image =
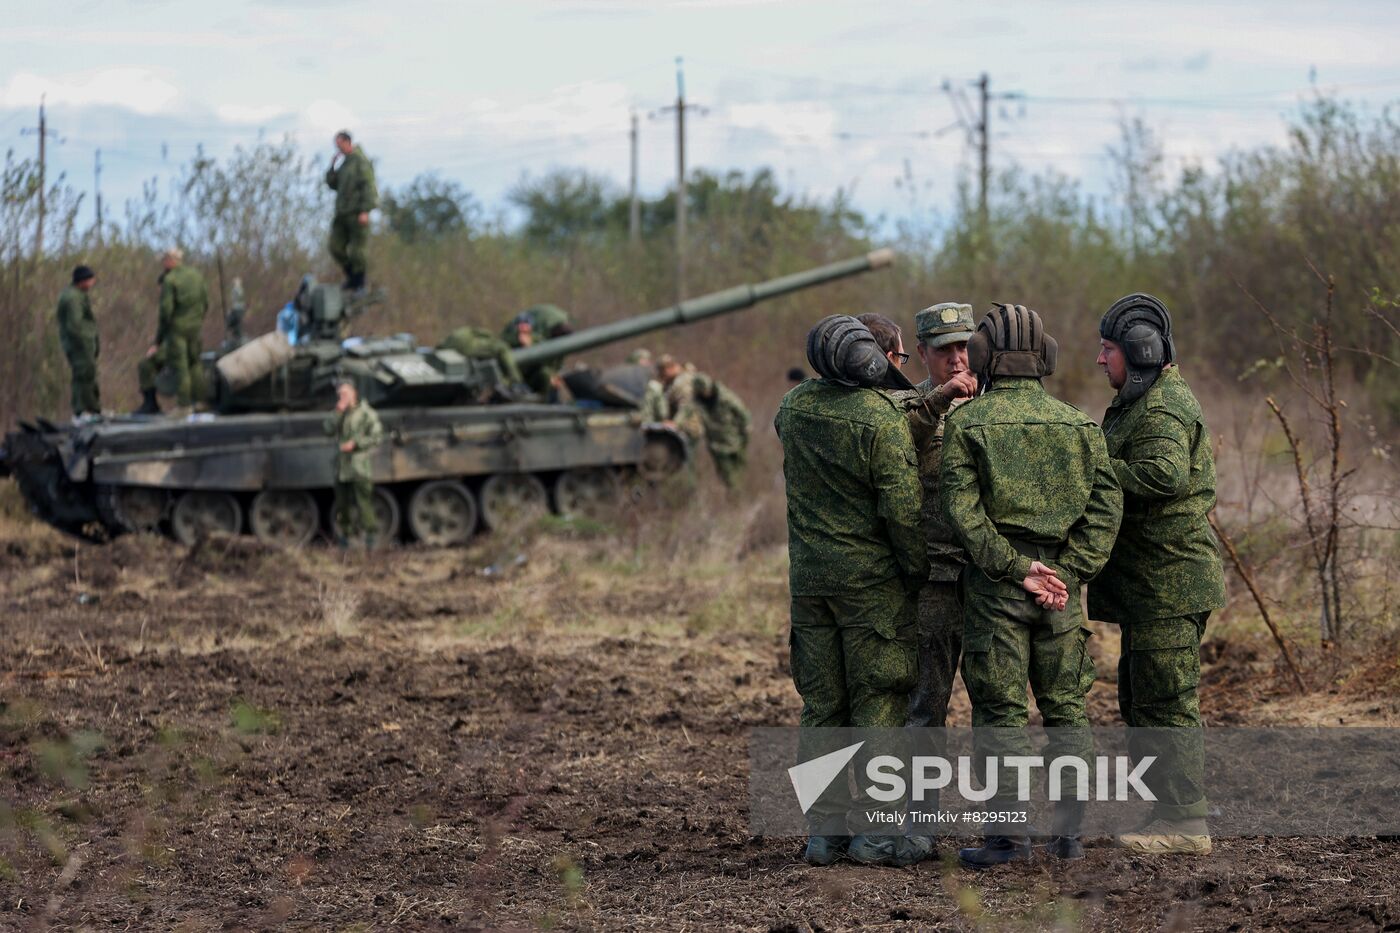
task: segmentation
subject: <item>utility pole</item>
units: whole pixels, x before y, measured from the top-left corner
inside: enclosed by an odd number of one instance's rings
[[[46,195],[46,140],[52,134],[56,139],[58,134],[47,129],[45,106],[46,95],[42,95],[39,110],[39,120],[37,130],[33,128],[25,128],[21,130],[22,135],[38,133],[38,164],[39,170],[38,203],[35,243],[35,259],[42,256],[44,239],[43,232],[46,209],[45,199]]]
[[[634,110],[631,115],[630,142],[630,187],[629,224],[629,241],[634,245],[640,241],[640,208],[638,196],[639,148],[639,140],[638,117]]]
[[[980,118],[977,128],[979,143],[979,222],[984,233],[988,228],[989,220],[988,201],[989,169],[989,77],[984,71],[977,83],[980,99]]]
[[[677,119],[676,250],[676,289],[678,302],[684,299],[686,294],[686,237],[687,203],[685,155],[685,118],[687,110],[696,110],[703,114],[707,112],[706,108],[686,103],[684,83],[683,60],[679,55],[676,59],[677,71],[677,97],[675,106],[664,108],[652,114],[653,116],[674,111]]]
[[[101,151],[99,147],[95,152],[94,173],[94,194],[96,218],[96,225],[97,243],[101,245],[103,237],[103,217],[100,181],[102,169],[101,160]]]

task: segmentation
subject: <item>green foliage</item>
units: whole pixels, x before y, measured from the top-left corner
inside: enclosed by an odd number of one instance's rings
[[[382,199],[381,207],[389,230],[405,243],[415,243],[468,232],[473,226],[478,210],[470,194],[458,182],[443,180],[432,172],[417,177],[405,188],[399,191],[388,191]]]

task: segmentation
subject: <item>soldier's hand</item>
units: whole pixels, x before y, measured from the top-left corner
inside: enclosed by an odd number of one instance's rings
[[[150,358],[154,356],[158,351],[157,345],[152,344],[148,349],[145,354],[145,358]]]
[[[361,226],[369,224],[369,212],[361,212],[358,216],[358,221]]]
[[[1029,573],[1022,582],[1023,588],[1034,597],[1037,604],[1043,608],[1061,612],[1066,606],[1068,599],[1068,587],[1058,576],[1057,571],[1039,561],[1033,561]]]
[[[969,372],[964,371],[955,374],[944,383],[942,388],[948,398],[968,398],[974,396],[978,387],[978,381],[976,376]]]
[[[355,445],[353,441],[345,441],[339,445],[340,452],[350,453],[354,451]]]

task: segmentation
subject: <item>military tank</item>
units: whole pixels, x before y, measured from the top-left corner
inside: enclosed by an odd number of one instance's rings
[[[333,441],[322,428],[339,380],[350,378],[382,417],[386,440],[373,454],[376,505],[383,542],[408,539],[437,547],[464,544],[479,531],[528,521],[550,510],[563,515],[607,513],[630,493],[683,469],[691,453],[685,436],[664,424],[642,423],[639,407],[650,372],[643,366],[574,369],[564,376],[574,401],[564,404],[531,400],[505,381],[497,361],[468,358],[452,349],[421,347],[409,336],[345,338],[357,306],[334,286],[322,285],[300,296],[302,339],[292,344],[281,331],[229,343],[208,357],[213,412],[177,417],[158,415],[109,416],[63,425],[39,419],[7,435],[0,451],[0,474],[12,473],[34,514],[65,532],[97,542],[131,532],[164,532],[189,545],[210,532],[253,535],[272,544],[296,547],[332,530]],[[512,351],[516,363],[527,368],[650,332],[745,309],[761,302],[890,264],[893,251],[879,251],[753,285],[742,285]]]

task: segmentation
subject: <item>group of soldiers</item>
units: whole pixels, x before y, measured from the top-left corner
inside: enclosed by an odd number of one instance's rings
[[[702,442],[709,451],[716,473],[726,488],[731,490],[736,488],[747,466],[747,452],[752,420],[750,413],[737,393],[712,376],[699,371],[691,364],[683,364],[669,353],[654,359],[649,350],[639,349],[631,354],[628,362],[653,368],[654,377],[648,381],[642,403],[642,417],[645,422],[661,423],[681,431],[696,450]]]
[[[1029,684],[1045,726],[1072,734],[1087,729],[1086,697],[1096,678],[1080,589],[1088,585],[1088,616],[1118,625],[1123,637],[1117,684],[1121,719],[1130,727],[1129,750],[1140,761],[1154,732],[1200,737],[1199,648],[1210,612],[1224,606],[1223,566],[1207,517],[1216,500],[1211,441],[1199,405],[1178,368],[1170,314],[1161,300],[1135,293],[1115,302],[1101,318],[1097,362],[1117,393],[1100,425],[1047,392],[1041,381],[1055,371],[1058,348],[1039,314],[1020,305],[997,304],[978,322],[967,303],[938,303],[915,314],[916,351],[930,377],[914,387],[900,371],[908,359],[899,325],[883,315],[830,316],[810,331],[806,352],[819,378],[803,381],[785,395],[774,423],[784,449],[790,555],[792,674],[803,701],[801,727],[943,727],[959,664],[979,736],[1027,726]],[[1136,853],[1209,853],[1200,747],[1190,737],[1165,774],[1150,784],[1157,799],[1148,824],[1116,841]],[[843,813],[823,812],[820,804],[808,812],[807,862],[824,865],[844,857],[868,864],[908,865],[934,853],[930,836],[845,833]],[[1083,857],[1078,825],[1083,805],[1059,804],[1049,834],[1035,836],[1025,826],[989,821],[982,845],[959,850],[961,864],[976,869],[1031,859],[1036,848],[1062,860]],[[1016,809],[1002,785],[987,814]]]
[[[183,252],[173,247],[162,255],[162,271],[157,280],[160,291],[155,336],[138,368],[138,383],[144,399],[139,414],[159,413],[157,391],[174,396],[180,409],[187,411],[205,398],[204,374],[200,360],[202,352],[201,333],[208,304],[208,289],[199,270],[183,264]],[[69,364],[71,375],[71,404],[75,419],[102,413],[97,377],[97,361],[101,344],[91,303],[91,291],[98,279],[95,271],[85,264],[73,269],[71,284],[60,293],[56,312],[60,343]]]

